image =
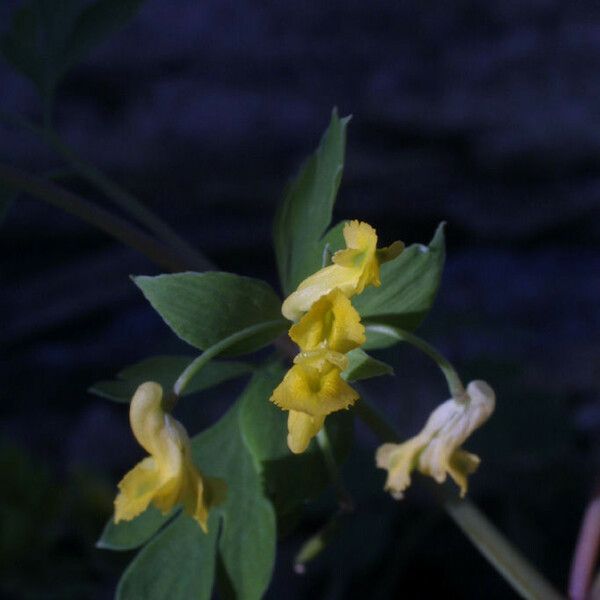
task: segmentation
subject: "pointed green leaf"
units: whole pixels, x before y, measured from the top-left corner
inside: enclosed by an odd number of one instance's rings
[[[395,259],[381,266],[381,284],[380,288],[369,287],[360,295],[353,298],[353,303],[366,324],[370,321],[393,325],[411,331],[417,328],[432,307],[440,284],[445,258],[444,231],[444,222],[438,226],[430,245],[413,244],[406,249]],[[390,345],[390,339],[368,335],[365,349],[382,347]]]
[[[247,396],[245,391],[239,401],[214,427],[196,437],[193,442],[193,452],[196,463],[213,475],[227,481],[227,496],[224,504],[215,510],[222,518],[222,530],[219,542],[219,549],[225,571],[237,597],[251,600],[261,598],[270,581],[275,559],[276,532],[274,511],[271,504],[264,495],[260,478],[243,438],[240,425],[240,410]]]
[[[344,161],[346,127],[350,117],[340,119],[334,109],[329,127],[324,134],[316,151],[302,167],[298,175],[289,185],[276,216],[274,226],[274,243],[281,285],[286,295],[292,292],[302,280],[321,267],[322,253],[320,241],[331,221],[333,207],[341,179]]]
[[[154,381],[158,383],[165,389],[171,389],[176,380],[183,371],[193,360],[195,356],[169,356],[165,355],[148,358],[128,367],[117,374],[117,379],[95,382],[88,391],[101,397],[115,401],[128,403],[138,386],[145,381]],[[205,365],[192,379],[185,389],[183,396],[189,395],[218,385],[228,380],[250,373],[254,369],[251,365],[237,361],[212,361]]]
[[[172,518],[173,514],[168,515],[164,515],[157,509],[151,506],[143,513],[131,521],[122,521],[116,524],[112,517],[107,523],[96,545],[99,548],[113,550],[129,550],[137,548],[144,544],[149,540]]]
[[[156,277],[138,276],[134,280],[151,304],[169,326],[180,338],[199,349],[205,350],[243,332],[243,339],[235,338],[219,352],[230,355],[251,352],[271,342],[287,329],[288,323],[280,316],[281,301],[270,287],[264,281],[222,272],[193,273],[189,272],[170,275],[161,275]]]
[[[349,363],[347,368],[342,375],[347,381],[356,381],[380,376],[393,374],[393,368],[389,365],[370,356],[361,349],[356,349],[349,352],[347,356]]]
[[[218,531],[217,515],[211,515],[208,534],[203,533],[197,523],[185,515],[181,515],[142,549],[127,569],[119,583],[116,596],[117,600],[183,600],[211,600],[213,586],[215,563],[215,547]]]

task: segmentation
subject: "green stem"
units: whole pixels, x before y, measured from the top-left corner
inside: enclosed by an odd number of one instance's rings
[[[192,379],[210,360],[226,350],[228,348],[262,331],[266,331],[275,328],[279,329],[287,327],[287,321],[282,321],[274,320],[250,326],[231,335],[221,340],[212,346],[208,348],[188,365],[178,378],[173,387],[173,392],[176,397],[180,397]]]
[[[214,269],[214,265],[205,257],[179,235],[176,231],[142,203],[137,198],[113,181],[98,168],[78,157],[76,153],[59,138],[54,131],[44,132],[44,138],[83,178],[103,192],[111,201],[146,227],[160,239],[173,248],[184,257],[191,267],[199,271]]]
[[[150,210],[134,196],[113,181],[100,170],[82,159],[66,144],[58,137],[46,115],[44,127],[39,127],[22,116],[0,113],[0,117],[3,121],[26,130],[38,137],[65,159],[79,175],[100,190],[116,205],[143,225],[151,232],[181,255],[186,267],[201,271],[214,269],[212,262],[177,234],[177,232]]]
[[[172,271],[181,271],[184,267],[180,256],[148,235],[137,228],[130,225],[127,221],[56,185],[43,179],[6,165],[0,164],[0,180],[9,187],[32,196],[81,219],[138,251],[158,265]]]
[[[445,501],[444,506],[445,510],[457,525],[481,553],[523,598],[534,600],[557,600],[564,598],[553,587],[503,535],[500,531],[493,526],[484,515],[473,503],[468,500],[451,499]]]
[[[465,390],[462,382],[455,369],[449,361],[431,345],[421,338],[414,334],[400,328],[388,325],[374,323],[365,325],[367,332],[377,333],[409,343],[430,357],[438,366],[444,375],[448,385],[451,396],[457,400],[465,397]]]
[[[326,429],[323,427],[317,434],[317,441],[323,456],[329,476],[336,493],[341,512],[352,512],[354,505],[353,500],[344,485],[331,445]]]
[[[510,542],[479,510],[470,500],[460,500],[454,497],[443,499],[443,508],[475,546],[492,565],[521,596],[529,600],[558,600],[563,598],[553,587]],[[399,437],[397,433],[379,413],[363,397],[355,406],[358,416],[383,442],[398,441]]]

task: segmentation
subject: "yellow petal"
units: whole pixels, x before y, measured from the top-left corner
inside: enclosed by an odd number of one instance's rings
[[[360,321],[360,316],[349,300],[337,287],[315,302],[310,309],[299,322],[291,327],[289,333],[290,338],[304,351],[311,351],[323,347],[344,354],[365,343],[365,330]]]
[[[290,320],[296,321],[321,297],[337,287],[348,298],[354,294],[361,273],[355,269],[332,264],[322,269],[305,279],[291,295],[286,298],[282,306],[282,315]]]
[[[358,399],[358,395],[341,377],[341,369],[322,357],[328,353],[324,351],[316,356],[303,357],[299,355],[295,364],[286,374],[283,380],[273,392],[270,400],[284,410],[294,410],[304,412],[313,416],[325,416],[330,413],[350,406]]]
[[[388,474],[385,485],[385,490],[390,492],[395,499],[401,499],[406,488],[408,488],[411,482],[411,473],[415,466],[422,443],[420,438],[417,436],[402,444],[394,444],[390,443],[384,444],[377,449],[376,456],[376,467],[388,470]]]
[[[288,435],[287,440],[288,446],[293,453],[299,454],[305,451],[311,440],[323,426],[324,422],[324,417],[315,417],[299,411],[290,410],[288,416]]]
[[[368,284],[372,284],[376,286],[380,286],[379,269],[379,263],[376,256],[377,236],[375,229],[368,224],[354,220],[345,224],[344,233],[347,249],[336,252],[332,259],[334,263],[354,271],[357,276],[353,294],[360,294]]]
[[[476,471],[480,463],[479,457],[473,454],[467,452],[461,449],[457,449],[450,457],[447,467],[448,473],[452,478],[459,488],[461,497],[465,497],[467,490],[467,477]]]
[[[128,521],[134,518],[146,510],[153,498],[156,492],[162,484],[159,471],[153,458],[147,457],[140,462],[130,471],[125,475],[118,485],[120,492],[117,496],[114,503],[115,509],[114,521],[117,523],[122,520]]]
[[[297,320],[322,296],[337,288],[348,298],[363,291],[366,286],[371,284],[376,286],[380,285],[379,267],[382,263],[395,257],[403,250],[402,242],[396,242],[389,247],[377,250],[377,234],[373,227],[366,223],[354,220],[345,224],[343,232],[347,248],[336,252],[333,257],[333,264],[318,271],[301,282],[296,291],[286,298],[282,307],[282,312],[285,317],[291,320]]]

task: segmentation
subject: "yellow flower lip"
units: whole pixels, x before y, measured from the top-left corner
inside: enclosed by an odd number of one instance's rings
[[[469,383],[462,398],[451,398],[436,408],[432,413],[420,433],[401,444],[384,444],[376,451],[376,463],[379,468],[388,469],[388,474],[385,489],[398,499],[402,498],[405,490],[410,484],[412,470],[416,469],[442,483],[448,474],[460,488],[461,498],[467,493],[467,477],[476,470],[480,462],[478,457],[459,448],[472,433],[490,417],[495,407],[495,392],[485,381],[477,380]]]
[[[181,503],[185,511],[194,518],[206,533],[209,509],[223,500],[225,489],[224,482],[203,476],[193,463],[190,440],[183,425],[163,409],[163,391],[161,386],[154,382],[145,382],[138,387],[130,403],[130,424],[136,440],[150,455],[128,472],[118,485],[120,491],[115,500],[115,522],[131,520],[143,512],[152,503],[165,514]]]
[[[335,411],[347,408],[353,404],[358,398],[358,394],[341,376],[341,370],[339,366],[332,362],[326,349],[312,353],[308,356],[300,356],[279,385],[273,392],[271,401],[284,410],[303,412],[314,417],[323,417]]]
[[[380,265],[398,256],[405,246],[399,241],[386,248],[377,249],[377,234],[373,227],[366,223],[355,220],[345,224],[343,233],[347,248],[336,252],[333,257],[333,264],[321,269],[300,283],[296,291],[286,298],[282,306],[282,313],[288,320],[297,321],[321,297],[337,287],[347,298],[362,292],[367,285],[380,286]]]

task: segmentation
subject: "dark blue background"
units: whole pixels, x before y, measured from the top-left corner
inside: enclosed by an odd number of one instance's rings
[[[421,333],[444,351],[466,377],[488,379],[498,391],[497,415],[467,446],[483,455],[482,468],[472,480],[472,493],[507,535],[563,589],[580,516],[597,477],[600,418],[600,8],[596,2],[533,1],[529,2],[274,2],[149,0],[132,22],[71,73],[60,90],[57,114],[58,130],[75,149],[140,197],[224,269],[276,281],[270,233],[274,210],[287,180],[318,141],[334,105],[354,116],[349,128],[346,166],[335,218],[364,218],[377,228],[383,241],[427,242],[440,219],[448,222],[448,261],[440,296]],[[11,559],[2,576],[45,597],[109,597],[121,565],[90,548],[109,509],[115,483],[138,456],[123,409],[87,395],[88,385],[147,355],[182,350],[127,277],[132,273],[157,273],[145,259],[85,225],[25,196],[13,206],[0,233],[1,436],[28,454],[33,476],[43,470],[59,497],[41,527],[59,529],[45,547],[34,529],[32,550],[16,552],[9,541],[0,550]],[[301,578],[291,574],[290,562],[302,539],[323,523],[329,508],[313,509],[298,534],[284,541],[271,596],[341,598],[367,591],[372,598],[434,596],[508,598],[513,593],[428,500],[427,486],[419,482],[404,503],[396,506],[379,491],[383,477],[370,464],[373,439],[359,430],[361,448],[346,473],[359,500],[358,515],[343,538]],[[431,408],[446,396],[442,379],[426,359],[400,347],[385,356],[396,364],[396,380],[367,385],[363,390],[388,411],[406,435],[414,434]],[[61,162],[34,138],[12,128],[0,126],[0,159],[41,174]],[[0,109],[39,118],[39,104],[33,86],[0,62]],[[80,475],[92,479],[94,501],[76,500],[87,534],[64,506]],[[205,426],[241,386],[235,384],[210,393],[206,412],[189,417]],[[17,474],[3,505],[13,511],[31,500],[27,485]],[[104,201],[98,193],[72,177],[63,183],[92,199]],[[5,30],[16,1],[0,4],[0,30]],[[67,578],[78,582],[74,592],[61,588]],[[51,568],[38,567],[42,554]]]

